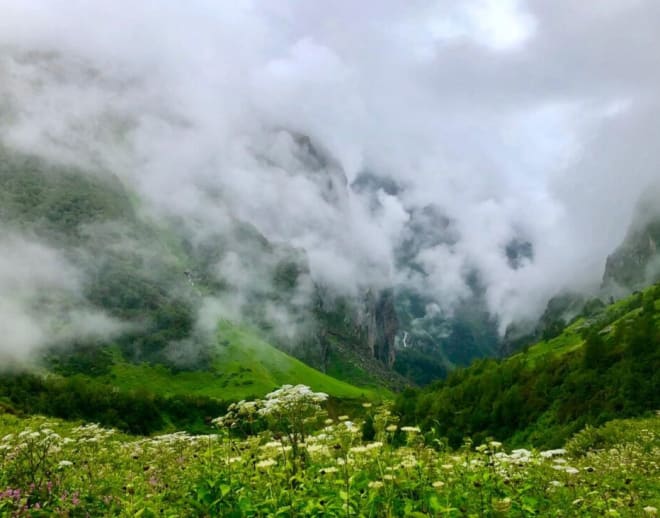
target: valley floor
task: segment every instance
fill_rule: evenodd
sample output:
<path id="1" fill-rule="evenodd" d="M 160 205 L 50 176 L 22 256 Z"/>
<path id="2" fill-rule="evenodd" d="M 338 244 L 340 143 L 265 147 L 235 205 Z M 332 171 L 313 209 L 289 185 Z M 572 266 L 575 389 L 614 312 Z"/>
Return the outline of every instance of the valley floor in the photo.
<path id="1" fill-rule="evenodd" d="M 400 427 L 385 408 L 367 408 L 367 425 L 347 419 L 326 420 L 316 432 L 307 436 L 296 448 L 279 433 L 266 430 L 239 438 L 220 429 L 218 434 L 193 436 L 182 433 L 140 438 L 90 424 L 80 425 L 39 417 L 22 418 L 0 413 L 0 516 L 306 516 L 377 517 L 414 516 L 654 516 L 660 506 L 660 417 L 612 422 L 602 428 L 584 430 L 568 442 L 565 449 L 549 451 L 507 450 L 494 440 L 481 445 L 467 443 L 459 450 L 450 450 L 431 433 L 424 435 L 415 427 Z"/>

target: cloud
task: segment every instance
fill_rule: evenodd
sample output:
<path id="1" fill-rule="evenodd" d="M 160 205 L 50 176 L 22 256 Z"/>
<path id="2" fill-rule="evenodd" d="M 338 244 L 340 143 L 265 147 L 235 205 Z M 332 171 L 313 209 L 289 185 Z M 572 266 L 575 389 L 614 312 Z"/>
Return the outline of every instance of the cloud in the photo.
<path id="1" fill-rule="evenodd" d="M 126 325 L 100 311 L 89 308 L 82 295 L 83 278 L 77 269 L 59 252 L 36 241 L 12 235 L 1 235 L 0 240 L 0 326 L 4 332 L 0 342 L 0 361 L 24 361 L 32 357 L 33 353 L 49 346 L 56 346 L 76 340 L 108 339 L 126 330 Z"/>
<path id="2" fill-rule="evenodd" d="M 214 3 L 200 0 L 189 2 L 70 1 L 8 0 L 0 6 L 0 82 L 1 138 L 6 144 L 57 158 L 87 163 L 116 172 L 157 210 L 186 217 L 205 236 L 236 218 L 249 222 L 273 242 L 287 242 L 306 250 L 313 279 L 352 294 L 362 285 L 419 282 L 418 276 L 397 262 L 395 252 L 406 242 L 411 215 L 431 206 L 451 221 L 451 243 L 427 243 L 411 258 L 425 270 L 424 288 L 444 307 L 465 296 L 467 276 L 477 269 L 491 310 L 503 323 L 540 314 L 546 300 L 565 285 L 593 290 L 599 283 L 606 256 L 624 237 L 639 195 L 659 177 L 660 73 L 656 63 L 660 51 L 659 4 L 653 0 L 607 0 L 596 4 L 568 0 L 490 1 L 335 2 L 325 5 L 289 1 Z M 513 270 L 505 252 L 508 244 L 516 239 L 531 243 L 534 256 Z M 366 172 L 398 185 L 395 193 L 376 186 L 375 197 L 351 187 Z"/>

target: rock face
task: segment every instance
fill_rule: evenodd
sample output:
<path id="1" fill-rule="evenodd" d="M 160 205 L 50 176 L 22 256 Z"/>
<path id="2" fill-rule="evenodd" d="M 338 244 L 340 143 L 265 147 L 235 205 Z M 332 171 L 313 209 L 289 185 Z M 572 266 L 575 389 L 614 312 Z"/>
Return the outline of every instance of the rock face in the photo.
<path id="1" fill-rule="evenodd" d="M 607 259 L 603 282 L 603 288 L 616 288 L 628 290 L 634 290 L 660 280 L 660 196 L 656 197 L 659 191 L 657 189 L 651 191 L 639 204 L 632 224 L 624 241 Z"/>
<path id="2" fill-rule="evenodd" d="M 370 289 L 365 296 L 364 311 L 362 326 L 366 335 L 366 342 L 372 357 L 380 361 L 389 367 L 393 365 L 396 357 L 395 352 L 395 341 L 398 330 L 398 319 L 391 290 L 385 290 L 375 295 Z"/>

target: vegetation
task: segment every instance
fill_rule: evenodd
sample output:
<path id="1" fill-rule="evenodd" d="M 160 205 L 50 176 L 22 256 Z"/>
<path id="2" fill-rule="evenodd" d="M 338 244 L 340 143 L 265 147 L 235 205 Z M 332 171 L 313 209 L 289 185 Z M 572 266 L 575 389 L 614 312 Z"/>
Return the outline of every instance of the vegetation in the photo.
<path id="1" fill-rule="evenodd" d="M 210 364 L 206 369 L 176 371 L 167 366 L 144 363 L 138 364 L 117 359 L 107 374 L 100 376 L 98 380 L 129 391 L 147 386 L 156 393 L 164 396 L 185 394 L 210 397 L 230 401 L 262 396 L 280 385 L 293 382 L 303 383 L 338 398 L 376 398 L 389 394 L 385 391 L 354 386 L 326 375 L 277 349 L 262 339 L 252 330 L 223 321 L 219 327 L 216 350 L 212 351 Z"/>
<path id="2" fill-rule="evenodd" d="M 587 425 L 600 425 L 613 418 L 639 416 L 660 408 L 660 395 L 657 390 L 660 384 L 660 286 L 656 285 L 617 303 L 585 316 L 579 316 L 555 338 L 541 342 L 518 354 L 504 360 L 479 360 L 470 367 L 453 372 L 446 380 L 419 391 L 407 390 L 399 397 L 396 408 L 406 422 L 420 422 L 425 429 L 434 428 L 454 446 L 460 445 L 466 432 L 478 442 L 491 435 L 514 445 L 530 443 L 542 447 L 557 447 L 571 435 Z"/>
<path id="3" fill-rule="evenodd" d="M 477 446 L 468 441 L 453 451 L 432 431 L 422 436 L 418 427 L 398 425 L 397 418 L 385 408 L 368 408 L 370 427 L 342 416 L 335 420 L 326 418 L 321 406 L 326 395 L 301 387 L 287 386 L 261 400 L 234 405 L 227 416 L 218 420 L 218 433 L 203 435 L 172 434 L 145 438 L 129 437 L 97 425 L 79 425 L 37 417 L 22 419 L 0 413 L 0 515 L 15 516 L 284 516 L 365 517 L 424 516 L 655 516 L 660 505 L 660 479 L 657 475 L 660 458 L 660 417 L 617 422 L 600 429 L 586 429 L 569 441 L 566 449 L 505 451 L 500 443 L 491 440 Z"/>

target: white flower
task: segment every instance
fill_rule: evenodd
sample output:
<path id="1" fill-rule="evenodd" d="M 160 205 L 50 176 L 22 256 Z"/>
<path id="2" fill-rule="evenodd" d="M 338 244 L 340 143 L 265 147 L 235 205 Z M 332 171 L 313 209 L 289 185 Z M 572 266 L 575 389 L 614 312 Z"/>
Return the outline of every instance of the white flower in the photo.
<path id="1" fill-rule="evenodd" d="M 432 487 L 438 489 L 442 488 L 445 484 L 443 481 L 436 481 L 432 483 Z"/>
<path id="2" fill-rule="evenodd" d="M 575 474 L 579 473 L 579 469 L 569 466 L 565 468 L 566 473 L 571 474 Z"/>
<path id="3" fill-rule="evenodd" d="M 647 506 L 643 508 L 643 511 L 648 515 L 652 516 L 656 516 L 657 514 L 657 508 L 652 506 Z"/>
<path id="4" fill-rule="evenodd" d="M 420 428 L 416 426 L 404 426 L 400 428 L 403 432 L 410 433 L 418 433 L 420 432 Z"/>
<path id="5" fill-rule="evenodd" d="M 277 464 L 276 460 L 270 459 L 266 459 L 256 463 L 256 467 L 260 469 L 266 469 L 273 466 Z"/>
<path id="6" fill-rule="evenodd" d="M 74 464 L 70 461 L 66 460 L 63 460 L 59 462 L 58 467 L 62 468 L 71 466 Z"/>
<path id="7" fill-rule="evenodd" d="M 527 457 L 531 456 L 531 452 L 529 450 L 523 449 L 516 449 L 511 452 L 512 456 L 519 457 Z"/>
<path id="8" fill-rule="evenodd" d="M 371 481 L 373 482 L 369 482 L 368 487 L 372 489 L 378 489 L 383 487 L 384 483 L 381 481 Z"/>
<path id="9" fill-rule="evenodd" d="M 349 451 L 353 453 L 365 453 L 368 451 L 367 447 L 363 446 L 354 446 L 356 447 L 351 447 Z"/>
<path id="10" fill-rule="evenodd" d="M 279 448 L 282 446 L 281 442 L 277 441 L 271 441 L 265 444 L 260 447 L 262 449 L 270 449 Z"/>
<path id="11" fill-rule="evenodd" d="M 548 458 L 550 458 L 556 456 L 563 455 L 566 453 L 566 449 L 553 449 L 555 450 L 551 450 L 543 451 L 540 453 L 541 457 Z"/>
<path id="12" fill-rule="evenodd" d="M 335 466 L 331 466 L 329 467 L 321 468 L 319 471 L 319 473 L 324 474 L 334 473 L 338 472 L 338 468 L 334 467 Z"/>
<path id="13" fill-rule="evenodd" d="M 391 424 L 393 425 L 388 425 L 385 430 L 388 432 L 396 432 L 397 428 L 398 428 L 397 425 Z"/>

